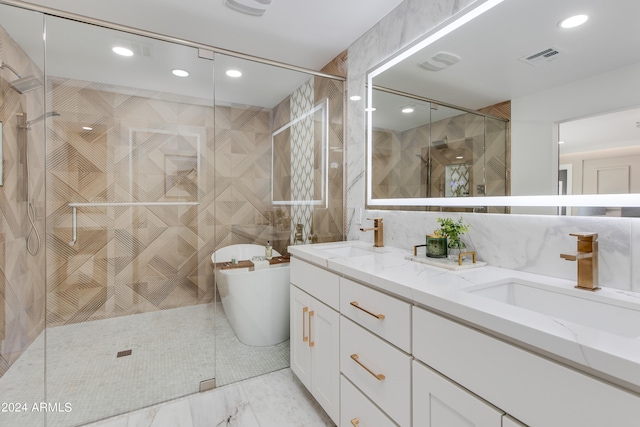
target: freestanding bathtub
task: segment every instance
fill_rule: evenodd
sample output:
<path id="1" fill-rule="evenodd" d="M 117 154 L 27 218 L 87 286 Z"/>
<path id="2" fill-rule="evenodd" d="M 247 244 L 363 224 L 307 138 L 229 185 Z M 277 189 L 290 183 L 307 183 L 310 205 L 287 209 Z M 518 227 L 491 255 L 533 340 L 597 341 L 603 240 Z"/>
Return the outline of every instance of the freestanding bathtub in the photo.
<path id="1" fill-rule="evenodd" d="M 216 271 L 216 280 L 221 299 L 227 318 L 237 337 L 242 343 L 253 346 L 270 346 L 286 341 L 289 337 L 289 276 L 290 268 L 288 263 L 283 263 L 252 271 L 247 268 L 225 269 Z M 239 260 L 251 260 L 253 256 L 265 256 L 265 246 L 249 244 L 238 244 L 222 248 L 214 252 L 211 257 L 212 263 L 221 262 L 230 262 L 234 256 Z M 273 257 L 281 255 L 273 249 Z"/>

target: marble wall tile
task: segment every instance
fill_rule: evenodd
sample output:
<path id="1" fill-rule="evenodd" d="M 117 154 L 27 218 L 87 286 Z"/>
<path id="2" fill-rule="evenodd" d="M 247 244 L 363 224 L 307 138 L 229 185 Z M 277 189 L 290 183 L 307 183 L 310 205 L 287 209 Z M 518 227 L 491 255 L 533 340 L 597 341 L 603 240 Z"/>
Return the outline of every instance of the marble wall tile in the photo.
<path id="1" fill-rule="evenodd" d="M 576 252 L 576 238 L 568 234 L 578 232 L 595 232 L 599 234 L 599 268 L 601 285 L 631 291 L 633 285 L 637 286 L 634 258 L 638 256 L 631 249 L 634 229 L 637 237 L 640 221 L 635 219 L 515 215 L 463 214 L 374 210 L 366 212 L 368 216 L 379 216 L 385 218 L 385 244 L 409 250 L 415 245 L 424 243 L 424 236 L 439 228 L 437 217 L 462 218 L 470 226 L 470 230 L 463 238 L 469 249 L 476 250 L 480 260 L 487 261 L 490 265 L 572 280 L 577 280 L 577 264 L 560 259 L 560 253 Z M 357 240 L 369 240 L 369 236 L 361 236 Z"/>

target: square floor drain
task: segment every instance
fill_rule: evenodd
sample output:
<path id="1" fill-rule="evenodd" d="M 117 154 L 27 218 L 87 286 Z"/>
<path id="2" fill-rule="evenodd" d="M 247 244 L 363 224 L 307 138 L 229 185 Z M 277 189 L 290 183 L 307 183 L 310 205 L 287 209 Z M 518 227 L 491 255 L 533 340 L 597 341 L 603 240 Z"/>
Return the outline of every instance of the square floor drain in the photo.
<path id="1" fill-rule="evenodd" d="M 126 356 L 130 356 L 132 354 L 132 350 L 130 348 L 129 350 L 119 351 L 117 354 L 117 358 L 123 357 Z"/>

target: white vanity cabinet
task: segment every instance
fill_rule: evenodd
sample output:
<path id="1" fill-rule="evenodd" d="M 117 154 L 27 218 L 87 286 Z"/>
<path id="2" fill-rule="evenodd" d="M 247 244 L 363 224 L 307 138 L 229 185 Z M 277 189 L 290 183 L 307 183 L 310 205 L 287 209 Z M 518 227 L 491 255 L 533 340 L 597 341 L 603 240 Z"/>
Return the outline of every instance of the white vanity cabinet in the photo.
<path id="1" fill-rule="evenodd" d="M 342 393 L 341 412 L 350 414 L 345 418 L 368 419 L 369 423 L 361 425 L 388 425 L 388 419 L 384 413 L 400 426 L 409 426 L 411 422 L 411 362 L 410 352 L 411 344 L 411 304 L 345 278 L 340 278 L 340 368 L 343 375 L 360 390 L 364 399 L 369 399 L 383 411 L 377 410 L 367 416 L 354 413 L 352 418 L 351 395 Z"/>
<path id="2" fill-rule="evenodd" d="M 423 427 L 501 427 L 504 413 L 471 393 L 450 381 L 428 367 L 414 360 L 413 365 L 413 425 Z"/>
<path id="3" fill-rule="evenodd" d="M 340 387 L 341 397 L 341 403 L 340 427 L 396 427 L 397 425 L 373 403 L 345 377 L 341 375 L 341 383 Z"/>
<path id="4" fill-rule="evenodd" d="M 292 370 L 337 425 L 339 418 L 340 378 L 339 361 L 339 313 L 335 310 L 338 306 L 339 278 L 334 274 L 292 258 L 290 300 L 290 326 L 291 366 Z M 333 308 L 316 297 L 316 295 L 334 304 Z"/>
<path id="5" fill-rule="evenodd" d="M 482 332 L 418 307 L 413 308 L 413 353 L 415 358 L 461 386 L 521 421 L 532 427 L 561 426 L 565 427 L 638 426 L 640 418 L 640 397 L 622 389 L 493 337 Z M 507 425 L 514 425 L 515 421 L 505 417 Z"/>

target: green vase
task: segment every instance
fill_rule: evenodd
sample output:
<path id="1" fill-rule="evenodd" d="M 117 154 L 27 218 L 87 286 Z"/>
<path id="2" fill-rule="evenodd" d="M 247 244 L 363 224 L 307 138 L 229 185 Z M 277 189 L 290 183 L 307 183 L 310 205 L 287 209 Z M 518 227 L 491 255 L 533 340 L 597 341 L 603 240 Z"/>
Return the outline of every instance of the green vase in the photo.
<path id="1" fill-rule="evenodd" d="M 426 253 L 427 257 L 436 258 L 447 258 L 447 237 L 436 237 L 426 236 Z"/>

